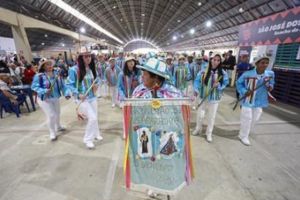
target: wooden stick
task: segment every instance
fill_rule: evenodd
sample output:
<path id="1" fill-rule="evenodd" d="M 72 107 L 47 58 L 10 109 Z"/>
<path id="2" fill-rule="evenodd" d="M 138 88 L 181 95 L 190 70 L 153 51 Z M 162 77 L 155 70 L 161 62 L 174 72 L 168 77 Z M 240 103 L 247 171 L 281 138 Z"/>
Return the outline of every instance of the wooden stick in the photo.
<path id="1" fill-rule="evenodd" d="M 247 98 L 249 96 L 245 95 L 250 91 L 249 89 L 244 96 L 238 99 L 238 101 L 237 99 L 233 108 L 233 110 L 235 110 L 239 102 Z M 270 79 L 266 80 L 268 81 L 265 81 L 260 85 L 255 88 L 252 92 L 253 92 L 264 86 L 265 86 L 266 83 L 270 82 Z"/>
<path id="2" fill-rule="evenodd" d="M 198 109 L 204 102 L 209 96 L 212 92 L 214 89 L 217 89 L 213 87 L 211 88 L 210 89 L 206 96 L 204 96 L 204 97 L 200 103 L 198 104 L 196 109 Z M 221 80 L 222 76 L 220 76 L 215 83 L 219 82 Z"/>

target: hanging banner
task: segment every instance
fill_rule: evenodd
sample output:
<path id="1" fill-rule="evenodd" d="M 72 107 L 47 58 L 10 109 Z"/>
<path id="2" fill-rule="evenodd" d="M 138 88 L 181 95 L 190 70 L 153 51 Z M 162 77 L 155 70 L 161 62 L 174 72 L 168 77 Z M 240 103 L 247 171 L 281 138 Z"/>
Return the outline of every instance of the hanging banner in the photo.
<path id="1" fill-rule="evenodd" d="M 189 108 L 190 102 L 188 99 L 157 99 L 153 100 L 149 99 L 133 99 L 126 101 L 124 108 L 124 115 L 126 142 L 124 165 L 124 169 L 126 182 L 126 188 L 145 189 L 150 189 L 157 193 L 174 195 L 183 188 L 186 184 L 190 183 L 193 176 L 192 158 L 191 156 L 189 127 L 190 119 L 190 112 Z"/>
<path id="2" fill-rule="evenodd" d="M 267 45 L 277 44 L 288 43 L 300 42 L 300 6 L 292 9 L 272 15 L 244 24 L 239 27 L 239 46 Z"/>

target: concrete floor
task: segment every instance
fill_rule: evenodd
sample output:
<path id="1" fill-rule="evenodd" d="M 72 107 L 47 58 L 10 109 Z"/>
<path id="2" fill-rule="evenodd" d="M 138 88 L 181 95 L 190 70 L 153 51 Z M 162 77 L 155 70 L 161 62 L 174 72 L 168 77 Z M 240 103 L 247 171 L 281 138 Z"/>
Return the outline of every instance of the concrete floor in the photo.
<path id="1" fill-rule="evenodd" d="M 39 108 L 35 113 L 25 113 L 18 119 L 12 114 L 0 120 L 0 200 L 126 200 L 149 199 L 144 192 L 126 191 L 124 185 L 124 179 L 122 167 L 123 161 L 124 142 L 121 138 L 122 129 L 121 110 L 117 108 L 111 108 L 109 100 L 99 99 L 98 105 L 100 114 L 99 122 L 105 140 L 96 144 L 96 149 L 91 151 L 86 149 L 82 141 L 85 126 L 85 122 L 78 122 L 75 115 L 75 104 L 71 101 L 62 100 L 61 104 L 62 114 L 62 123 L 69 129 L 66 133 L 59 136 L 58 141 L 51 143 L 48 138 L 48 133 L 44 115 Z M 237 140 L 237 135 L 239 127 L 239 109 L 233 112 L 229 103 L 235 100 L 227 94 L 234 94 L 228 91 L 219 108 L 214 131 L 214 142 L 208 145 L 203 136 L 192 136 L 193 154 L 196 176 L 193 182 L 189 187 L 185 187 L 174 199 L 205 200 L 300 200 L 300 110 L 286 105 L 273 105 L 264 112 L 261 120 L 251 138 L 252 146 L 246 147 Z M 195 114 L 193 110 L 192 129 L 195 125 Z M 166 196 L 159 195 L 157 199 L 166 199 Z"/>

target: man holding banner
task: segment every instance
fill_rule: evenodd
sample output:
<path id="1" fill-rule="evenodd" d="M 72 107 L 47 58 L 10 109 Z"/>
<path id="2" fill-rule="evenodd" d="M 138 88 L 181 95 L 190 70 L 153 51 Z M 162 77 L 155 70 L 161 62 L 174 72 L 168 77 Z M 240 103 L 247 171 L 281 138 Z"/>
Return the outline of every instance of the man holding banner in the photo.
<path id="1" fill-rule="evenodd" d="M 189 129 L 190 112 L 189 108 L 190 102 L 188 99 L 182 98 L 182 93 L 173 86 L 169 85 L 165 80 L 170 78 L 167 72 L 167 67 L 165 63 L 154 58 L 149 58 L 143 66 L 139 66 L 143 71 L 143 84 L 139 85 L 133 93 L 133 99 L 127 99 L 125 102 L 124 111 L 126 142 L 124 165 L 124 171 L 126 178 L 126 189 L 147 189 L 148 195 L 154 196 L 152 192 L 170 195 L 174 195 L 182 189 L 186 184 L 190 183 L 193 176 L 193 170 L 190 146 Z"/>

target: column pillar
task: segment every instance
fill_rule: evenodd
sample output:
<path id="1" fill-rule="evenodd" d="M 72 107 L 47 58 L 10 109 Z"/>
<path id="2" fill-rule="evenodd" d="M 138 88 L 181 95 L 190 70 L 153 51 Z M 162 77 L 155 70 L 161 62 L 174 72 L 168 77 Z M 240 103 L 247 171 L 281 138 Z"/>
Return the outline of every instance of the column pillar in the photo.
<path id="1" fill-rule="evenodd" d="M 12 25 L 11 27 L 14 40 L 16 48 L 17 53 L 19 56 L 22 55 L 24 56 L 26 60 L 30 63 L 32 60 L 33 59 L 31 49 L 26 32 L 21 20 L 19 19 L 19 15 L 17 15 L 18 26 L 16 26 Z"/>

